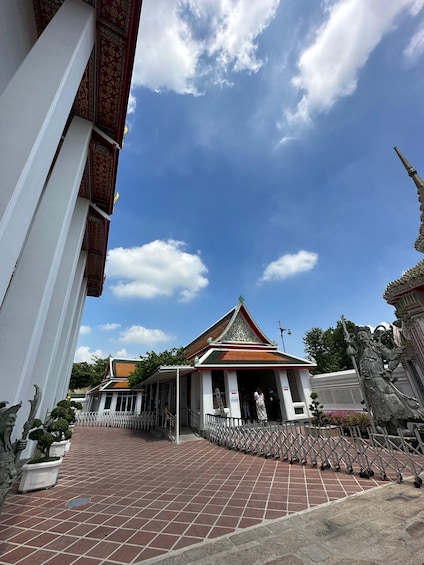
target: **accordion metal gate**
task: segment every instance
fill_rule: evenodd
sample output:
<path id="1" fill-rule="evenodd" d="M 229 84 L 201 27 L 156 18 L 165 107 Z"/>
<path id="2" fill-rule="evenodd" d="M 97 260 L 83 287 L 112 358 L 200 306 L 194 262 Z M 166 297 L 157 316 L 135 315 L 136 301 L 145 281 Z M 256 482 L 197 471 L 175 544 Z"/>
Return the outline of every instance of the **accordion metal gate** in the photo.
<path id="1" fill-rule="evenodd" d="M 292 423 L 274 424 L 247 423 L 240 418 L 236 418 L 206 415 L 206 438 L 223 447 L 267 458 L 274 458 L 294 464 L 310 465 L 321 470 L 345 471 L 349 474 L 357 473 L 365 479 L 378 474 L 382 480 L 395 480 L 401 484 L 405 476 L 413 476 L 415 488 L 420 488 L 422 484 L 421 475 L 424 469 L 424 442 L 417 428 L 407 435 L 399 428 L 397 436 L 389 435 L 385 429 L 377 433 L 368 428 L 365 434 L 357 427 L 344 428 L 333 426 L 318 427 L 307 424 Z"/>

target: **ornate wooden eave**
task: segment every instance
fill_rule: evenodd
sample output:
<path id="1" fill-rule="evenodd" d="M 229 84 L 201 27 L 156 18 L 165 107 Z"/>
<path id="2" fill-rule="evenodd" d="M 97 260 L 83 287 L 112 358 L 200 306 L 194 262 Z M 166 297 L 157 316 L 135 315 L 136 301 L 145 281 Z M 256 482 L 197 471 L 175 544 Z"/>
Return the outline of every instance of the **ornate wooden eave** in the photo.
<path id="1" fill-rule="evenodd" d="M 110 222 L 108 217 L 94 207 L 90 206 L 87 218 L 86 232 L 83 245 L 83 249 L 87 251 L 87 259 L 85 275 L 87 280 L 87 296 L 99 297 L 103 291 L 105 265 Z"/>
<path id="2" fill-rule="evenodd" d="M 89 150 L 89 157 L 78 195 L 88 199 L 107 215 L 112 215 L 118 162 L 119 151 L 122 145 L 140 15 L 143 0 L 83 0 L 96 10 L 96 36 L 95 45 L 78 90 L 70 117 L 75 115 L 93 122 L 94 128 Z M 102 293 L 109 226 L 105 218 L 94 220 L 97 216 L 88 214 L 85 242 L 88 255 L 86 274 L 88 281 L 88 296 L 98 296 Z M 33 0 L 34 12 L 38 36 L 40 35 L 61 6 L 65 0 Z M 104 225 L 102 229 L 93 227 L 97 220 Z M 101 243 L 98 237 L 107 237 Z M 95 241 L 94 248 L 89 246 Z"/>

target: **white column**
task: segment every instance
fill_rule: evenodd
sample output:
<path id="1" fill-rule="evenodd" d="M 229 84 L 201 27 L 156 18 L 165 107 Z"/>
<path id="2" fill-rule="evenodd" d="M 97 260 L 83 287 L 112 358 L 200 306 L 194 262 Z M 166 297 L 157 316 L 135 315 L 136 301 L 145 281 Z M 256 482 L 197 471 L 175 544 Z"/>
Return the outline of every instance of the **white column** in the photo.
<path id="1" fill-rule="evenodd" d="M 97 411 L 98 415 L 103 415 L 104 411 L 105 404 L 106 398 L 106 393 L 104 392 L 99 392 L 99 404 L 98 409 Z"/>
<path id="2" fill-rule="evenodd" d="M 205 430 L 205 414 L 214 414 L 213 401 L 212 380 L 211 371 L 199 371 L 200 391 L 200 425 L 199 423 L 200 430 Z"/>
<path id="3" fill-rule="evenodd" d="M 43 335 L 33 373 L 32 381 L 40 385 L 44 393 L 44 401 L 49 396 L 50 406 L 55 405 L 60 400 L 67 396 L 70 375 L 59 371 L 55 367 L 58 354 L 61 360 L 64 353 L 68 351 L 69 342 L 63 342 L 63 333 L 68 331 L 68 326 L 71 322 L 70 309 L 74 308 L 75 304 L 69 305 L 71 297 L 76 300 L 74 288 L 76 275 L 78 287 L 80 290 L 82 279 L 81 272 L 76 270 L 81 259 L 80 251 L 85 231 L 86 221 L 89 203 L 86 199 L 78 198 L 74 211 L 69 232 L 52 297 Z M 63 389 L 66 393 L 56 397 L 58 392 L 62 393 Z M 63 345 L 59 351 L 59 344 Z M 44 376 L 44 382 L 40 381 Z"/>
<path id="4" fill-rule="evenodd" d="M 62 349 L 63 353 L 61 358 L 58 354 L 57 373 L 54 369 L 51 374 L 64 375 L 68 375 L 68 380 L 70 379 L 74 357 L 80 329 L 84 306 L 87 293 L 87 280 L 83 278 L 87 256 L 86 252 L 82 252 L 79 261 L 71 298 L 69 302 L 69 316 L 67 316 L 67 323 L 64 328 L 65 332 L 60 342 L 64 344 Z M 65 390 L 57 389 L 55 398 L 60 400 L 66 396 L 68 383 Z M 72 297 L 75 296 L 75 301 Z"/>
<path id="5" fill-rule="evenodd" d="M 308 405 L 310 401 L 310 395 L 312 390 L 311 388 L 310 377 L 311 375 L 307 369 L 299 369 L 299 375 L 301 386 L 302 395 L 302 399 L 305 404 L 307 409 Z M 308 412 L 304 416 L 309 417 Z"/>
<path id="6" fill-rule="evenodd" d="M 115 413 L 116 411 L 116 407 L 117 403 L 118 393 L 117 392 L 113 392 L 112 397 L 110 408 L 110 413 Z"/>
<path id="7" fill-rule="evenodd" d="M 32 381 L 32 375 L 44 332 L 48 312 L 54 291 L 81 180 L 87 157 L 91 128 L 91 123 L 76 117 L 71 124 L 35 215 L 30 231 L 12 280 L 0 309 L 0 357 L 2 361 L 1 396 L 13 402 L 26 399 L 21 396 L 26 395 L 31 382 L 36 382 L 36 376 Z"/>
<path id="8" fill-rule="evenodd" d="M 175 414 L 176 422 L 176 444 L 180 443 L 179 435 L 180 425 L 180 370 L 177 366 L 176 373 L 176 410 Z"/>
<path id="9" fill-rule="evenodd" d="M 281 377 L 282 371 L 278 370 L 274 370 L 275 379 L 276 385 L 276 391 L 279 398 L 280 403 L 280 407 L 281 417 L 283 421 L 288 419 L 287 417 L 284 398 L 283 393 L 283 386 L 281 381 Z"/>
<path id="10" fill-rule="evenodd" d="M 241 412 L 237 376 L 237 372 L 234 370 L 230 370 L 228 371 L 224 371 L 225 386 L 226 394 L 227 406 L 229 409 L 229 416 L 236 418 L 241 418 Z"/>
<path id="11" fill-rule="evenodd" d="M 66 0 L 39 38 L 3 92 L 0 98 L 0 163 L 1 179 L 0 202 L 0 240 L 1 244 L 0 261 L 0 304 L 7 289 L 22 249 L 67 120 L 81 80 L 95 41 L 95 10 L 82 0 Z"/>
<path id="12" fill-rule="evenodd" d="M 287 371 L 283 369 L 279 371 L 280 375 L 279 379 L 281 384 L 282 392 L 282 397 L 286 413 L 287 420 L 292 420 L 296 419 L 291 394 L 287 372 Z"/>
<path id="13" fill-rule="evenodd" d="M 136 393 L 136 397 L 135 414 L 140 414 L 142 411 L 142 404 L 143 394 L 141 391 L 137 391 Z"/>
<path id="14" fill-rule="evenodd" d="M 62 398 L 55 398 L 55 393 L 59 383 L 64 380 L 64 375 L 57 372 L 51 374 L 53 364 L 56 358 L 59 343 L 64 325 L 69 323 L 68 305 L 84 235 L 89 204 L 88 200 L 80 198 L 75 203 L 61 259 L 51 297 L 43 334 L 34 367 L 32 383 L 40 385 L 43 391 L 43 403 L 46 403 L 48 394 L 52 403 Z M 65 214 L 67 224 L 71 206 L 75 201 L 87 157 L 88 149 L 91 133 L 91 123 L 75 117 L 68 131 L 62 148 L 48 183 L 43 200 L 51 193 L 58 197 L 63 191 L 63 199 L 62 208 L 68 208 Z M 54 200 L 50 199 L 48 203 L 47 214 L 52 214 L 52 207 L 55 215 L 61 209 Z M 69 193 L 68 207 L 64 206 Z M 83 279 L 79 278 L 79 288 Z M 62 350 L 59 355 L 64 355 Z"/>

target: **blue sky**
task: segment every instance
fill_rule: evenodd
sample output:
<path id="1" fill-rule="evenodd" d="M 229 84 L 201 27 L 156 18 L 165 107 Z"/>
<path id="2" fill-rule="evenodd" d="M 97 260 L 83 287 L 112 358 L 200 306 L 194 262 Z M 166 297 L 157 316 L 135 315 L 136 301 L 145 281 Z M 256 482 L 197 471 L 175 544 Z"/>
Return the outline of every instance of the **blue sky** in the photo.
<path id="1" fill-rule="evenodd" d="M 240 296 L 262 330 L 282 347 L 279 325 L 292 331 L 283 333 L 287 352 L 304 357 L 303 337 L 310 328 L 334 326 L 341 315 L 361 325 L 395 320 L 394 310 L 382 297 L 386 286 L 423 258 L 414 248 L 421 220 L 416 189 L 392 148 L 396 145 L 424 177 L 423 134 L 424 103 L 424 0 L 144 0 L 127 122 L 129 129 L 119 161 L 117 189 L 120 195 L 112 217 L 103 296 L 86 301 L 75 361 L 91 361 L 93 355 L 133 357 L 185 345 L 236 305 Z"/>

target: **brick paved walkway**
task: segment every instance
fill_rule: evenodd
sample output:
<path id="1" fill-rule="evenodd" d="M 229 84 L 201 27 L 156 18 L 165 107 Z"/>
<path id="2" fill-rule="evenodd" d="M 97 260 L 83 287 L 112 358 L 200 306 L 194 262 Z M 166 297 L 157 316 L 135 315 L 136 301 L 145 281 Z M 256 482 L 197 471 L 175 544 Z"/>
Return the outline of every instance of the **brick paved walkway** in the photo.
<path id="1" fill-rule="evenodd" d="M 0 564 L 27 565 L 105 565 L 138 563 L 148 559 L 164 556 L 167 552 L 216 538 L 258 524 L 268 524 L 273 520 L 372 488 L 383 483 L 375 478 L 365 479 L 342 472 L 326 471 L 230 451 L 204 440 L 183 443 L 177 446 L 164 439 L 156 439 L 146 433 L 123 429 L 78 427 L 75 431 L 71 448 L 62 464 L 57 485 L 53 489 L 20 495 L 15 489 L 8 495 L 0 520 Z M 87 498 L 81 506 L 68 506 L 69 502 Z"/>

